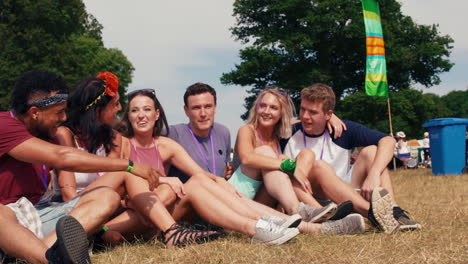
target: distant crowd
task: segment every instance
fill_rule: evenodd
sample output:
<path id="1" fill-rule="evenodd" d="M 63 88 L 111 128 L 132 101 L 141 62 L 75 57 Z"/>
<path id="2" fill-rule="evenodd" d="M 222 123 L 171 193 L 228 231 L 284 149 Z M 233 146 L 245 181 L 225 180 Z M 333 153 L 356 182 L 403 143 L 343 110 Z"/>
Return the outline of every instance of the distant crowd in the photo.
<path id="1" fill-rule="evenodd" d="M 403 131 L 396 132 L 396 138 L 397 142 L 395 148 L 395 155 L 397 159 L 401 162 L 401 166 L 405 169 L 410 168 L 420 168 L 418 167 L 426 168 L 431 167 L 430 142 L 429 137 L 429 132 L 424 132 L 424 138 L 421 140 L 411 140 L 413 141 L 411 145 L 407 142 L 406 135 Z"/>
<path id="2" fill-rule="evenodd" d="M 67 86 L 61 77 L 51 72 L 34 70 L 19 77 L 11 97 L 12 110 L 0 114 L 0 255 L 5 262 L 21 259 L 33 263 L 92 263 L 88 252 L 89 240 L 96 246 L 110 247 L 139 238 L 150 240 L 158 239 L 168 247 L 180 247 L 193 243 L 203 243 L 226 235 L 226 231 L 237 232 L 251 238 L 251 242 L 280 246 L 301 233 L 332 234 L 336 235 L 362 233 L 367 230 L 365 217 L 375 231 L 389 233 L 422 229 L 421 225 L 412 219 L 396 200 L 387 165 L 393 158 L 395 146 L 404 150 L 404 142 L 354 122 L 340 119 L 334 115 L 335 95 L 331 87 L 318 83 L 302 89 L 299 120 L 294 121 L 294 106 L 286 90 L 276 87 L 265 88 L 254 101 L 245 125 L 239 128 L 231 159 L 230 131 L 223 125 L 216 122 L 217 98 L 215 89 L 205 83 L 194 83 L 187 88 L 181 105 L 188 119 L 186 123 L 169 125 L 165 112 L 157 97 L 157 91 L 150 89 L 135 90 L 120 98 L 118 77 L 108 71 L 83 79 L 69 95 Z M 354 148 L 360 148 L 359 154 L 350 155 Z M 125 110 L 119 105 L 123 99 L 127 102 Z M 408 155 L 400 151 L 399 158 Z"/>

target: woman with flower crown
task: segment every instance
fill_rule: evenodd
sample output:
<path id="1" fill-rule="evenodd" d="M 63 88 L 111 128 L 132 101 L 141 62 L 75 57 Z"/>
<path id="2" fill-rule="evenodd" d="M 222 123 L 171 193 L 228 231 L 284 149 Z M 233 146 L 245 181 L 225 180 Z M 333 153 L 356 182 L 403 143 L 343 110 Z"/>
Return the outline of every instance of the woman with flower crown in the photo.
<path id="1" fill-rule="evenodd" d="M 74 147 L 101 156 L 120 157 L 120 144 L 122 137 L 111 127 L 115 124 L 117 112 L 122 109 L 119 100 L 118 85 L 118 78 L 110 72 L 104 72 L 92 77 L 82 80 L 71 93 L 68 100 L 68 106 L 70 110 L 69 119 L 58 129 L 56 137 L 59 144 Z M 209 239 L 220 235 L 216 232 L 208 232 L 196 230 L 180 226 L 176 229 L 172 228 L 176 223 L 158 197 L 149 193 L 148 186 L 133 184 L 137 178 L 128 173 L 124 174 L 96 173 L 76 173 L 58 170 L 58 176 L 54 185 L 54 199 L 66 201 L 96 186 L 105 185 L 112 187 L 123 197 L 127 195 L 134 197 L 149 197 L 153 199 L 133 199 L 132 204 L 141 210 L 143 215 L 152 215 L 151 219 L 159 219 L 150 223 L 172 238 L 164 241 L 167 246 L 187 244 L 202 239 Z M 107 242 L 119 243 L 123 240 L 123 236 L 116 232 L 99 232 Z M 135 226 L 131 232 L 136 234 L 139 230 Z M 130 214 L 140 215 L 136 212 L 130 210 Z M 164 179 L 160 177 L 160 183 L 164 183 Z M 185 234 L 181 236 L 176 234 Z M 107 184 L 99 184 L 103 182 Z"/>

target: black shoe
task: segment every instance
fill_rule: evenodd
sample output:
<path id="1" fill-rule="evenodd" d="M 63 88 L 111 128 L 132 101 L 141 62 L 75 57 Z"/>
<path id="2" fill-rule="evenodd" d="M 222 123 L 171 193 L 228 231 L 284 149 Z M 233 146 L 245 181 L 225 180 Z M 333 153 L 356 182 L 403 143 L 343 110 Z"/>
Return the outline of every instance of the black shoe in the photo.
<path id="1" fill-rule="evenodd" d="M 87 264 L 92 262 L 89 256 L 88 249 L 89 242 L 85 231 L 79 222 L 71 216 L 66 216 L 57 221 L 56 227 L 57 241 L 53 245 L 53 246 L 46 251 L 46 257 L 49 263 L 60 263 Z"/>
<path id="2" fill-rule="evenodd" d="M 337 206 L 337 209 L 335 214 L 332 218 L 328 219 L 333 221 L 342 219 L 353 212 L 354 210 L 352 201 L 348 200 L 348 201 L 343 202 Z"/>
<path id="3" fill-rule="evenodd" d="M 422 226 L 418 223 L 415 221 L 410 219 L 410 218 L 406 213 L 408 212 L 397 206 L 393 208 L 393 213 L 394 217 L 399 223 L 399 230 L 402 231 L 406 231 L 421 230 Z"/>
<path id="4" fill-rule="evenodd" d="M 190 227 L 187 227 L 177 223 L 174 223 L 170 228 L 163 232 L 161 232 L 161 236 L 164 244 L 168 245 L 171 241 L 172 246 L 179 247 L 183 247 L 189 244 L 196 243 L 204 243 L 209 241 L 214 240 L 222 236 L 222 233 L 218 231 L 197 230 Z M 174 231 L 169 237 L 168 233 L 172 231 Z"/>

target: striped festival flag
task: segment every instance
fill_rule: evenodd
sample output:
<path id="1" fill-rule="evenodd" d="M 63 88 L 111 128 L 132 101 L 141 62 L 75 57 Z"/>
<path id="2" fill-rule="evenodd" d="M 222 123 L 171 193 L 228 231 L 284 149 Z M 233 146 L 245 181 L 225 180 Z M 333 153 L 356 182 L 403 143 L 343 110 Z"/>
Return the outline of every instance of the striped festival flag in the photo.
<path id="1" fill-rule="evenodd" d="M 370 96 L 379 96 L 388 97 L 388 87 L 386 65 L 385 51 L 383 33 L 381 23 L 379 8 L 378 4 L 376 0 L 362 0 L 362 4 L 366 34 L 366 50 L 367 54 L 366 61 L 366 71 L 365 86 L 366 94 Z"/>

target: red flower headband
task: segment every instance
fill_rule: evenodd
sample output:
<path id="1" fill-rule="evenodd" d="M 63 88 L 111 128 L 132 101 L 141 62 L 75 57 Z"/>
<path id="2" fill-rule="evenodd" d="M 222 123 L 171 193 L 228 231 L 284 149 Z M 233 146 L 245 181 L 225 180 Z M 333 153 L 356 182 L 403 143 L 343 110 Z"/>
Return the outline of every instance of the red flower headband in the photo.
<path id="1" fill-rule="evenodd" d="M 100 72 L 102 73 L 98 73 L 96 77 L 102 79 L 104 82 L 104 92 L 101 94 L 92 102 L 85 107 L 85 111 L 89 109 L 99 101 L 102 97 L 103 96 L 107 94 L 109 96 L 113 97 L 117 95 L 119 84 L 119 80 L 117 76 L 110 72 Z"/>
<path id="2" fill-rule="evenodd" d="M 117 76 L 110 72 L 100 72 L 102 73 L 98 73 L 96 77 L 101 79 L 104 81 L 105 93 L 110 96 L 113 97 L 115 96 L 118 90 L 119 84 L 119 80 Z"/>

